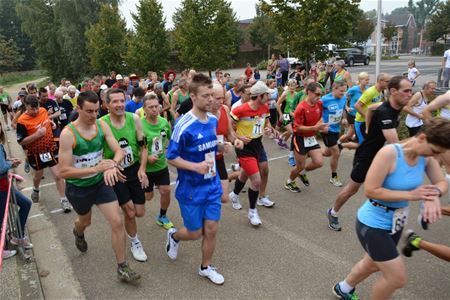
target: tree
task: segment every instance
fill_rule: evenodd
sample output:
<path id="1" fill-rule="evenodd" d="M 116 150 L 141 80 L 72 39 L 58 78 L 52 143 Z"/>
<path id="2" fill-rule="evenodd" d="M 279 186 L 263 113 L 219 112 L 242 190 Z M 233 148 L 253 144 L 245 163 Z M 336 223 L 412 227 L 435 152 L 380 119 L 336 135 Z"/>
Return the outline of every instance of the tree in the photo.
<path id="1" fill-rule="evenodd" d="M 373 9 L 372 10 L 365 12 L 365 14 L 366 18 L 372 20 L 377 18 L 377 10 Z"/>
<path id="2" fill-rule="evenodd" d="M 31 45 L 31 41 L 29 37 L 22 31 L 21 26 L 21 22 L 16 12 L 15 8 L 17 0 L 0 0 L 0 33 L 4 38 L 6 40 L 14 40 L 18 50 L 23 59 L 21 64 L 17 65 L 17 69 L 24 70 L 30 70 L 34 68 L 35 64 L 35 52 Z"/>
<path id="3" fill-rule="evenodd" d="M 285 45 L 299 58 L 305 61 L 309 61 L 309 58 L 314 55 L 319 58 L 324 55 L 324 45 L 331 43 L 339 45 L 343 45 L 347 43 L 347 38 L 352 29 L 352 24 L 358 9 L 359 0 L 336 0 L 332 1 L 324 0 L 273 0 L 269 2 L 264 2 L 263 9 L 269 13 Z"/>
<path id="4" fill-rule="evenodd" d="M 165 28 L 165 19 L 163 15 L 162 5 L 156 0 L 140 0 L 137 6 L 137 14 L 132 14 L 134 24 L 136 32 L 132 37 L 128 48 L 127 61 L 131 70 L 145 75 L 149 70 L 160 73 L 166 71 L 169 59 L 169 50 L 168 35 Z"/>
<path id="5" fill-rule="evenodd" d="M 356 17 L 353 22 L 351 36 L 350 34 L 349 40 L 357 44 L 362 44 L 366 42 L 374 30 L 375 26 L 372 20 L 367 18 L 366 14 L 361 10 L 359 8 Z"/>
<path id="6" fill-rule="evenodd" d="M 427 26 L 427 38 L 432 41 L 435 41 L 441 38 L 446 40 L 446 36 L 450 33 L 450 1 L 443 3 L 439 3 L 437 9 L 436 13 L 431 16 L 429 24 Z"/>
<path id="7" fill-rule="evenodd" d="M 118 7 L 114 5 L 101 5 L 99 16 L 99 21 L 88 28 L 86 32 L 86 44 L 90 65 L 90 69 L 94 72 L 98 72 L 104 74 L 108 74 L 111 70 L 122 71 L 124 68 L 124 59 L 127 49 L 127 39 L 126 22 L 119 14 Z"/>
<path id="8" fill-rule="evenodd" d="M 397 31 L 396 27 L 393 25 L 389 23 L 382 29 L 382 33 L 384 37 L 388 43 L 388 49 L 391 49 L 390 44 L 394 36 L 396 35 Z"/>
<path id="9" fill-rule="evenodd" d="M 180 60 L 188 66 L 198 69 L 213 70 L 217 68 L 225 68 L 231 66 L 232 62 L 232 57 L 237 51 L 237 37 L 239 29 L 235 15 L 228 2 L 221 0 L 185 0 L 182 5 L 176 12 L 173 17 L 175 28 L 174 35 Z"/>
<path id="10" fill-rule="evenodd" d="M 16 70 L 21 64 L 23 60 L 23 56 L 21 55 L 19 50 L 14 41 L 5 39 L 4 37 L 0 35 L 0 74 L 6 72 L 10 72 Z"/>
<path id="11" fill-rule="evenodd" d="M 420 38 L 419 47 L 422 48 L 422 43 L 424 30 L 427 19 L 431 15 L 435 13 L 437 9 L 440 0 L 420 0 L 415 3 L 411 0 L 409 0 L 408 4 L 408 8 L 411 14 L 415 15 L 414 16 L 417 27 L 420 33 Z"/>
<path id="12" fill-rule="evenodd" d="M 261 2 L 255 5 L 256 12 L 256 16 L 253 20 L 248 29 L 248 35 L 251 42 L 253 46 L 259 46 L 262 50 L 269 49 L 268 51 L 270 54 L 270 47 L 271 47 L 277 44 L 279 39 L 277 31 L 273 23 L 268 15 L 261 8 Z"/>

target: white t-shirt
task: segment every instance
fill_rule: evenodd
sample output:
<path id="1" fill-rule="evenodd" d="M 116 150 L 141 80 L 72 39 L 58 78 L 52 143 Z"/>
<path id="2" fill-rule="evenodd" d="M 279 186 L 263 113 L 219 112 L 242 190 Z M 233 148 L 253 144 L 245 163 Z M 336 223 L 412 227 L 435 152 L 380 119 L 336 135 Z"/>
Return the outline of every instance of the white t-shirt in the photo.
<path id="1" fill-rule="evenodd" d="M 409 68 L 408 71 L 408 80 L 412 81 L 415 80 L 416 77 L 418 72 L 417 68 L 413 67 L 414 68 Z"/>
<path id="2" fill-rule="evenodd" d="M 450 68 L 450 49 L 444 52 L 444 56 L 446 59 L 445 68 Z"/>

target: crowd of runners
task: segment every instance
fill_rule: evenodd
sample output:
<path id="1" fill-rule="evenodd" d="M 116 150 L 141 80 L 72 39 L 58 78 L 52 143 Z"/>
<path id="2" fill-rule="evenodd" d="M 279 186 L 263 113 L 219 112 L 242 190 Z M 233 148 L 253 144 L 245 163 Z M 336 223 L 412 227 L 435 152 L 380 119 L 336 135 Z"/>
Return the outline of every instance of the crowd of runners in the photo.
<path id="1" fill-rule="evenodd" d="M 136 219 L 145 216 L 145 203 L 153 198 L 157 189 L 160 197 L 160 210 L 154 221 L 168 232 L 165 250 L 170 259 L 176 260 L 181 241 L 202 239 L 201 248 L 202 257 L 198 273 L 216 284 L 223 284 L 225 279 L 212 264 L 222 205 L 230 205 L 237 210 L 242 209 L 241 194 L 246 185 L 249 204 L 248 221 L 254 228 L 263 224 L 257 209 L 276 205 L 265 192 L 270 177 L 268 159 L 263 143 L 275 143 L 289 152 L 284 188 L 289 192 L 300 193 L 297 178 L 306 186 L 310 186 L 308 174 L 324 167 L 324 157 L 329 157 L 330 184 L 342 188 L 326 213 L 328 226 L 333 231 L 341 231 L 339 211 L 364 183 L 367 200 L 357 212 L 356 232 L 365 253 L 344 280 L 332 287 L 335 295 L 343 299 L 356 299 L 355 286 L 373 273 L 380 271 L 382 275 L 372 289 L 371 299 L 387 299 L 406 282 L 405 264 L 397 249 L 408 215 L 408 201 L 420 201 L 422 207 L 419 219 L 424 230 L 444 214 L 450 215 L 450 207 L 441 206 L 440 197 L 447 195 L 450 169 L 450 91 L 429 102 L 437 85 L 432 81 L 426 82 L 421 90 L 413 95 L 411 81 L 406 77 L 380 73 L 371 86 L 369 74 L 362 72 L 354 83 L 342 60 L 334 63 L 332 84 L 312 73 L 308 76 L 282 75 L 285 86 L 277 87 L 277 80 L 270 75 L 264 80 L 247 72 L 232 82 L 229 75 L 217 69 L 213 79 L 194 70 L 187 70 L 179 74 L 169 70 L 161 79 L 154 71 L 143 79 L 134 74 L 125 77 L 112 71 L 109 77 L 96 76 L 76 86 L 64 78 L 58 86 L 52 83 L 42 89 L 30 84 L 19 92 L 15 101 L 0 88 L 1 106 L 4 117 L 2 124 L 2 143 L 6 130 L 14 129 L 26 159 L 23 164 L 26 172 L 32 171 L 33 179 L 32 202 L 41 200 L 39 187 L 45 168 L 49 168 L 55 182 L 63 212 L 76 212 L 73 230 L 75 245 L 80 252 L 89 250 L 85 232 L 91 223 L 92 207 L 96 205 L 110 225 L 112 236 L 112 247 L 116 257 L 118 278 L 130 283 L 141 278 L 125 261 L 127 236 L 133 258 L 144 263 L 148 258 L 139 238 Z M 403 254 L 410 257 L 414 250 L 423 249 L 450 262 L 450 248 L 425 241 L 414 232 L 408 232 Z M 175 228 L 168 216 L 171 200 L 169 164 L 177 169 L 177 179 L 174 189 L 184 226 Z M 352 171 L 344 188 L 338 172 L 341 151 L 355 151 Z M 397 130 L 402 109 L 408 114 L 405 122 L 411 137 L 401 142 Z M 19 159 L 8 159 L 1 153 L 0 167 L 3 174 L 22 163 Z M 24 224 L 31 204 L 19 191 L 14 191 L 22 198 Z M 25 235 L 14 240 L 31 249 L 32 245 Z M 224 158 L 232 157 L 236 157 L 227 163 L 233 166 L 229 172 Z M 424 184 L 424 175 L 428 176 L 430 183 Z M 446 168 L 447 176 L 441 169 Z"/>

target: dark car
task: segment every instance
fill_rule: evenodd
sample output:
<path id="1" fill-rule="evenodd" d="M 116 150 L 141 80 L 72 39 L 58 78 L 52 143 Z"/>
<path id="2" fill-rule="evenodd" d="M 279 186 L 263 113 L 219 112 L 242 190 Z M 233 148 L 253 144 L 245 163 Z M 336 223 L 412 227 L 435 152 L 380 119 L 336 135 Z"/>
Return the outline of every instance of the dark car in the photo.
<path id="1" fill-rule="evenodd" d="M 370 61 L 370 59 L 369 55 L 363 53 L 360 49 L 356 48 L 347 48 L 345 49 L 340 49 L 336 50 L 335 55 L 336 53 L 336 60 L 340 60 L 341 59 L 345 61 L 346 65 L 350 66 L 350 67 L 354 65 L 356 63 L 363 63 L 364 65 L 368 65 Z"/>

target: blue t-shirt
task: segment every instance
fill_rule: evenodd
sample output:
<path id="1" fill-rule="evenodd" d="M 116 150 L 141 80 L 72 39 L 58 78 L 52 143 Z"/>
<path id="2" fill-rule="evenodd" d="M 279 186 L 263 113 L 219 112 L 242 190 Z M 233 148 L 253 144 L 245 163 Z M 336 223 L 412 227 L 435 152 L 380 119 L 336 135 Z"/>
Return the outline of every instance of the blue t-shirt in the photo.
<path id="1" fill-rule="evenodd" d="M 358 101 L 362 94 L 362 92 L 360 86 L 356 85 L 347 90 L 347 94 L 350 98 L 350 108 L 349 115 L 354 116 L 356 115 L 356 111 L 355 106 L 356 102 Z"/>
<path id="2" fill-rule="evenodd" d="M 346 102 L 346 98 L 344 95 L 341 99 L 336 98 L 330 93 L 321 98 L 323 105 L 323 119 L 324 123 L 329 123 L 329 132 L 340 133 L 340 123 L 342 118 L 343 112 Z"/>
<path id="3" fill-rule="evenodd" d="M 394 147 L 397 153 L 396 166 L 395 170 L 387 175 L 383 183 L 383 187 L 387 189 L 394 190 L 407 191 L 414 190 L 422 184 L 424 180 L 424 173 L 426 166 L 426 161 L 424 157 L 420 156 L 417 162 L 414 166 L 409 166 L 405 159 L 402 146 L 399 144 L 385 145 L 385 147 Z M 391 230 L 394 210 L 387 210 L 382 207 L 373 205 L 368 199 L 357 212 L 357 217 L 360 222 L 370 227 L 386 230 Z M 410 203 L 407 201 L 384 201 L 372 199 L 385 207 L 398 209 L 407 207 Z"/>
<path id="4" fill-rule="evenodd" d="M 208 112 L 208 121 L 204 122 L 198 119 L 192 112 L 188 112 L 177 120 L 168 148 L 166 156 L 168 160 L 173 160 L 179 157 L 187 161 L 199 163 L 206 160 L 207 154 L 215 163 L 215 156 L 217 152 L 217 141 L 216 130 L 218 122 L 217 118 Z M 219 176 L 216 170 L 212 177 L 210 174 L 202 175 L 198 173 L 184 169 L 177 169 L 178 175 L 175 195 L 178 201 L 191 204 L 201 204 L 210 201 L 219 201 L 222 194 L 222 190 Z"/>
<path id="5" fill-rule="evenodd" d="M 135 113 L 135 111 L 143 106 L 143 103 L 141 102 L 136 103 L 135 101 L 131 100 L 127 102 L 126 101 L 125 110 L 127 112 Z"/>

